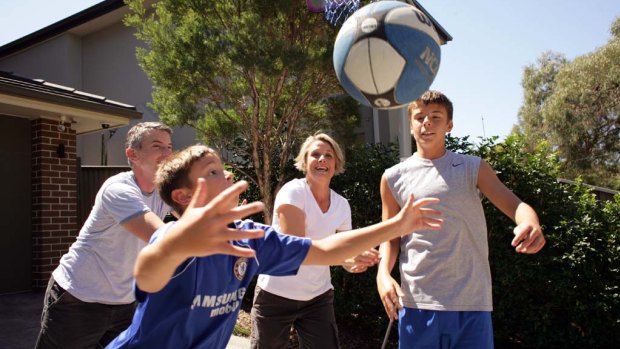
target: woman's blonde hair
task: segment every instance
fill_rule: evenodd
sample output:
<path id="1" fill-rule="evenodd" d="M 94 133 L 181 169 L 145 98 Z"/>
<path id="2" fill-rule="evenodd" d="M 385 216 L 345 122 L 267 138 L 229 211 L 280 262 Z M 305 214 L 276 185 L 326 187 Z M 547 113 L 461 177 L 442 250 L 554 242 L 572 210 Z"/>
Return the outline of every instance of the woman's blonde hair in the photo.
<path id="1" fill-rule="evenodd" d="M 335 171 L 335 175 L 337 175 L 344 172 L 344 164 L 345 160 L 344 155 L 338 143 L 332 138 L 327 134 L 318 132 L 313 135 L 308 137 L 304 142 L 301 147 L 300 151 L 295 159 L 295 167 L 299 170 L 305 174 L 306 172 L 307 158 L 310 146 L 317 141 L 322 141 L 329 144 L 332 148 L 334 152 L 336 162 Z"/>

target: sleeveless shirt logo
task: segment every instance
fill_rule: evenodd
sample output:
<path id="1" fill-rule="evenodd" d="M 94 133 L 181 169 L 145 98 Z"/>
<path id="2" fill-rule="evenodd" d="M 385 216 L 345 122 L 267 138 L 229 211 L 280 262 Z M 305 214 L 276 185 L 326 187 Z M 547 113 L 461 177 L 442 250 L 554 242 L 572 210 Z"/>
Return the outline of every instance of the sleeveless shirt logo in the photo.
<path id="1" fill-rule="evenodd" d="M 248 259 L 244 257 L 239 257 L 235 263 L 234 268 L 234 273 L 235 277 L 239 280 L 243 279 L 246 273 L 248 264 Z"/>

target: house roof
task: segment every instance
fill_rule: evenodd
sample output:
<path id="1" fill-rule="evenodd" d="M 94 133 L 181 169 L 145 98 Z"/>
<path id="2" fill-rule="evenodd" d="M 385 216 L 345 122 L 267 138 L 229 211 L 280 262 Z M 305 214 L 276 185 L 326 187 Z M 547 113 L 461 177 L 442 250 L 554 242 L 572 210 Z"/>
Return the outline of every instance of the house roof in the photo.
<path id="1" fill-rule="evenodd" d="M 0 57 L 6 57 L 21 50 L 54 37 L 98 19 L 126 6 L 123 0 L 106 0 L 62 20 L 0 47 Z M 409 3 L 415 6 L 428 16 L 437 30 L 441 40 L 442 45 L 453 39 L 452 37 L 422 5 L 416 0 L 405 0 Z M 157 1 L 155 0 L 147 0 L 147 6 Z M 114 16 L 113 20 L 121 18 L 123 14 L 119 14 L 119 17 Z"/>
<path id="2" fill-rule="evenodd" d="M 107 124 L 111 128 L 127 125 L 130 119 L 138 119 L 142 117 L 142 113 L 138 112 L 134 106 L 65 86 L 39 79 L 32 79 L 18 76 L 8 72 L 0 71 L 0 114 L 31 118 L 37 118 L 41 117 L 71 122 L 77 134 L 81 134 L 101 129 L 103 124 Z"/>
<path id="3" fill-rule="evenodd" d="M 123 0 L 105 0 L 84 10 L 64 19 L 0 47 L 0 57 L 5 57 L 36 44 L 52 38 L 107 14 L 125 6 Z"/>

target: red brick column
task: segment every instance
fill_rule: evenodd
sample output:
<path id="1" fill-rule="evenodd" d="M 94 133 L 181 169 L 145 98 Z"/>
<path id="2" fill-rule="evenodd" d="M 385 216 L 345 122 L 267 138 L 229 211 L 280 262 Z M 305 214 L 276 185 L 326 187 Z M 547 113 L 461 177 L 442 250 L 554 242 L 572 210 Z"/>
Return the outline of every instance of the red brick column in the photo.
<path id="1" fill-rule="evenodd" d="M 70 129 L 70 124 L 64 124 L 65 130 L 60 133 L 58 121 L 43 119 L 32 120 L 32 216 L 33 258 L 32 262 L 33 270 L 33 289 L 45 288 L 51 272 L 57 267 L 60 258 L 74 241 L 78 233 L 77 220 L 77 199 L 76 136 L 75 131 Z M 59 152 L 59 144 L 64 144 L 64 158 Z"/>

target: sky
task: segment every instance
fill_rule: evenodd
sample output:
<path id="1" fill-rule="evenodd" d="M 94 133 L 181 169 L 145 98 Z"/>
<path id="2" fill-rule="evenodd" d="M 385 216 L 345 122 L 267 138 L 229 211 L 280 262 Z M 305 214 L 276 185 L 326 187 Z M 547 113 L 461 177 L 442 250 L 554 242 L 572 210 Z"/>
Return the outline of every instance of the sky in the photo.
<path id="1" fill-rule="evenodd" d="M 431 88 L 442 91 L 452 100 L 455 109 L 453 135 L 460 137 L 469 135 L 471 140 L 476 141 L 480 137 L 498 136 L 502 139 L 511 132 L 523 100 L 521 81 L 524 67 L 535 63 L 543 52 L 552 51 L 564 54 L 569 60 L 594 51 L 607 43 L 610 37 L 610 28 L 614 19 L 620 16 L 620 0 L 417 0 L 450 34 L 454 39 L 442 47 L 440 68 Z M 98 3 L 101 0 L 0 0 L 0 46 L 13 41 Z"/>

